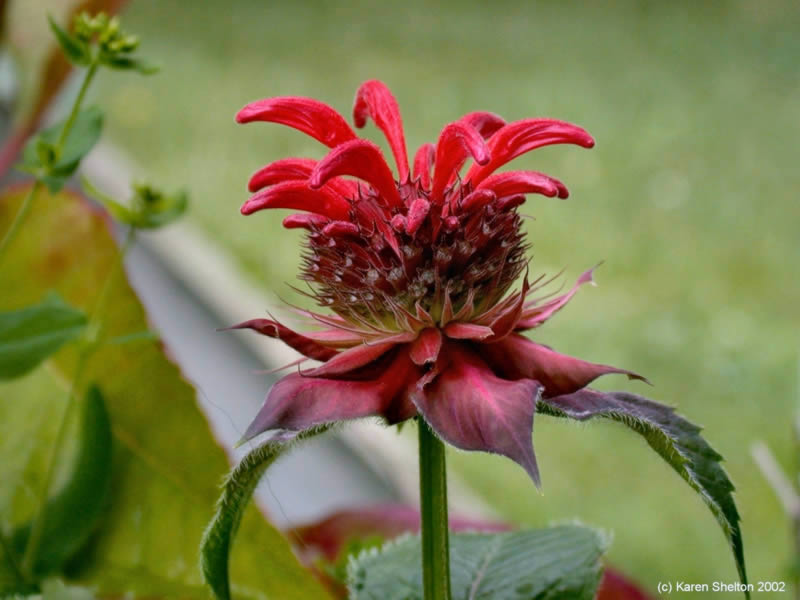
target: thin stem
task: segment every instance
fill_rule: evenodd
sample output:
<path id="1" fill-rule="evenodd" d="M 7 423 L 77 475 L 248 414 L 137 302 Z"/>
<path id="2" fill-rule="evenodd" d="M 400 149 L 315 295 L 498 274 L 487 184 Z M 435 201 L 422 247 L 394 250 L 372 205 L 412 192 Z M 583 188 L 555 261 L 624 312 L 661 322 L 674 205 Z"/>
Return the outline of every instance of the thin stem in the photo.
<path id="1" fill-rule="evenodd" d="M 30 189 L 17 212 L 11 225 L 4 235 L 0 243 L 0 263 L 7 248 L 16 237 L 22 224 L 26 218 L 30 210 L 33 199 L 38 193 L 43 185 L 38 179 Z"/>
<path id="2" fill-rule="evenodd" d="M 446 470 L 444 444 L 431 430 L 421 416 L 418 420 L 419 438 L 421 530 L 422 546 L 422 560 L 424 600 L 450 600 L 449 545 Z"/>
<path id="3" fill-rule="evenodd" d="M 65 445 L 69 420 L 75 405 L 75 397 L 89 359 L 98 346 L 96 338 L 101 329 L 103 312 L 117 274 L 124 262 L 125 257 L 135 238 L 135 227 L 128 230 L 127 235 L 114 263 L 110 268 L 91 314 L 87 330 L 92 338 L 84 344 L 78 356 L 77 362 L 68 394 L 66 406 L 62 415 L 55 441 L 48 465 L 43 487 L 43 491 L 37 511 L 33 519 L 31 533 L 26 546 L 21 565 L 23 574 L 32 575 L 45 527 L 47 501 L 55 478 L 57 463 Z"/>
<path id="4" fill-rule="evenodd" d="M 95 58 L 90 64 L 68 118 L 61 131 L 56 147 L 59 154 L 63 147 L 73 126 L 79 112 L 83 100 L 90 84 L 97 71 L 99 64 Z"/>

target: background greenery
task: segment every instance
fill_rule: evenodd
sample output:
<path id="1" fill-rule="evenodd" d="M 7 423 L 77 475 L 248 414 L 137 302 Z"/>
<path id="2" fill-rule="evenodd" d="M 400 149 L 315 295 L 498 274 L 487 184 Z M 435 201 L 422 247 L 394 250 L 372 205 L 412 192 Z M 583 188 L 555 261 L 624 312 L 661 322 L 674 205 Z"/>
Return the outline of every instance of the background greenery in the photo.
<path id="1" fill-rule="evenodd" d="M 278 215 L 239 216 L 249 174 L 262 165 L 284 156 L 322 157 L 324 148 L 302 134 L 273 125 L 235 126 L 232 115 L 246 102 L 271 95 L 307 95 L 326 101 L 349 116 L 354 91 L 365 78 L 381 78 L 394 90 L 403 112 L 409 148 L 434 139 L 443 125 L 470 110 L 491 110 L 511 119 L 545 115 L 575 122 L 587 128 L 599 142 L 592 151 L 560 146 L 538 151 L 514 162 L 515 168 L 535 168 L 564 179 L 573 194 L 567 202 L 531 197 L 524 210 L 537 217 L 527 225 L 534 248 L 533 271 L 553 272 L 565 267 L 569 281 L 602 258 L 607 262 L 596 275 L 601 287 L 584 289 L 564 313 L 534 336 L 564 352 L 637 370 L 655 382 L 653 390 L 609 378 L 600 387 L 630 389 L 678 406 L 687 418 L 705 425 L 707 438 L 727 459 L 742 517 L 751 580 L 786 579 L 791 537 L 778 504 L 749 458 L 749 445 L 755 438 L 766 438 L 785 465 L 793 462 L 790 418 L 796 406 L 800 286 L 797 277 L 800 173 L 797 164 L 800 131 L 800 10 L 794 1 L 554 3 L 405 2 L 401 3 L 267 3 L 256 0 L 185 2 L 132 0 L 126 13 L 126 26 L 144 37 L 147 54 L 161 61 L 164 72 L 155 78 L 104 77 L 99 87 L 111 138 L 130 150 L 145 174 L 167 187 L 188 185 L 193 201 L 192 220 L 233 251 L 256 281 L 295 301 L 285 282 L 294 283 L 300 235 L 281 230 Z M 715 521 L 689 488 L 635 436 L 613 425 L 576 426 L 540 418 L 534 430 L 546 495 L 539 497 L 520 468 L 505 459 L 458 452 L 450 462 L 508 519 L 534 525 L 574 517 L 616 532 L 610 559 L 643 580 L 736 581 L 734 566 Z M 382 142 L 371 125 L 366 135 Z"/>

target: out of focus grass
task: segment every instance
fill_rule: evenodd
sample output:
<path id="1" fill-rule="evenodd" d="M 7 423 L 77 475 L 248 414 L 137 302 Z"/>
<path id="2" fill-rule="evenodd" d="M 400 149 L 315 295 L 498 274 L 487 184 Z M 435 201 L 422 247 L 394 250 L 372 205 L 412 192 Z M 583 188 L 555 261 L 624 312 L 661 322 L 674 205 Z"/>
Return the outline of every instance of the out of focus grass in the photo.
<path id="1" fill-rule="evenodd" d="M 608 378 L 600 387 L 625 387 L 678 406 L 685 416 L 706 426 L 706 436 L 727 459 L 743 518 L 746 553 L 752 580 L 785 580 L 791 538 L 778 504 L 753 465 L 747 450 L 752 440 L 764 437 L 786 464 L 793 461 L 789 420 L 797 402 L 800 239 L 798 144 L 800 137 L 800 12 L 795 1 L 564 3 L 399 3 L 267 3 L 255 0 L 131 2 L 125 25 L 144 37 L 143 53 L 164 65 L 158 77 L 104 76 L 100 87 L 112 138 L 130 150 L 148 177 L 168 186 L 188 185 L 193 199 L 192 219 L 236 254 L 256 280 L 290 298 L 285 282 L 294 282 L 299 234 L 281 230 L 277 214 L 238 215 L 251 171 L 285 155 L 322 157 L 324 148 L 302 134 L 273 125 L 235 126 L 232 115 L 246 102 L 265 96 L 292 94 L 317 97 L 348 113 L 356 86 L 366 78 L 382 78 L 394 91 L 402 107 L 410 148 L 433 139 L 445 123 L 472 109 L 492 110 L 509 119 L 546 115 L 583 124 L 599 141 L 592 151 L 562 146 L 540 150 L 514 163 L 562 177 L 573 193 L 567 202 L 531 197 L 525 209 L 537 218 L 528 226 L 535 253 L 533 271 L 566 268 L 569 279 L 603 258 L 598 289 L 584 289 L 570 307 L 535 337 L 567 353 L 636 370 L 656 383 L 653 389 Z M 534 427 L 546 494 L 539 497 L 520 468 L 501 458 L 458 452 L 450 462 L 509 519 L 530 525 L 574 517 L 616 532 L 610 560 L 645 580 L 734 581 L 736 572 L 722 535 L 701 501 L 633 434 L 609 423 L 575 427 L 541 417 Z"/>

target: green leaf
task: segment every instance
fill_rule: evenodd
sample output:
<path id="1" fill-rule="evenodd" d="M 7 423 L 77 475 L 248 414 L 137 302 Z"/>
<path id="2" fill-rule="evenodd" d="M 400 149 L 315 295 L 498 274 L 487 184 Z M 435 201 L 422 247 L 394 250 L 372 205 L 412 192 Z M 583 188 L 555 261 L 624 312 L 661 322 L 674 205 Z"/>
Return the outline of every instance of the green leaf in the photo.
<path id="1" fill-rule="evenodd" d="M 131 207 L 125 206 L 99 190 L 87 179 L 83 177 L 81 179 L 85 192 L 91 197 L 106 207 L 109 212 L 118 222 L 142 229 L 156 229 L 171 223 L 183 215 L 188 207 L 188 194 L 182 191 L 170 196 L 165 195 L 147 185 L 134 185 L 134 195 L 131 201 Z"/>
<path id="2" fill-rule="evenodd" d="M 554 416 L 570 418 L 583 421 L 596 417 L 601 417 L 620 422 L 642 435 L 648 443 L 700 496 L 714 514 L 724 533 L 732 550 L 742 584 L 747 584 L 740 519 L 732 494 L 734 487 L 721 465 L 722 456 L 713 449 L 700 434 L 701 428 L 676 414 L 672 407 L 666 406 L 637 395 L 624 392 L 605 393 L 589 389 L 585 389 L 573 394 L 540 400 L 536 411 Z"/>
<path id="3" fill-rule="evenodd" d="M 63 344 L 80 336 L 87 323 L 86 315 L 81 311 L 69 305 L 55 293 L 50 293 L 40 303 L 17 310 L 0 312 L 0 381 L 20 377 L 33 369 L 45 359 L 57 351 Z"/>
<path id="4" fill-rule="evenodd" d="M 101 110 L 96 105 L 79 111 L 60 152 L 57 156 L 46 149 L 57 146 L 65 122 L 60 122 L 43 130 L 29 140 L 23 149 L 21 169 L 41 176 L 52 193 L 59 191 L 67 179 L 74 173 L 83 157 L 94 147 L 102 132 L 103 118 Z"/>
<path id="5" fill-rule="evenodd" d="M 269 440 L 247 454 L 223 481 L 223 492 L 218 501 L 215 515 L 204 534 L 201 546 L 201 566 L 206 582 L 211 588 L 216 598 L 220 600 L 230 600 L 229 560 L 233 543 L 245 510 L 254 491 L 266 469 L 292 444 L 325 431 L 328 428 L 321 428 L 300 434 L 289 442 Z"/>
<path id="6" fill-rule="evenodd" d="M 40 530 L 37 535 L 35 555 L 31 559 L 31 572 L 37 579 L 58 572 L 65 562 L 82 548 L 95 528 L 107 504 L 111 481 L 112 438 L 111 425 L 102 394 L 96 386 L 91 386 L 84 398 L 76 399 L 76 410 L 65 438 L 71 442 L 66 447 L 65 455 L 56 458 L 58 485 L 47 501 Z M 12 545 L 18 556 L 23 556 L 27 549 L 34 526 L 31 521 L 16 529 L 12 537 Z"/>
<path id="7" fill-rule="evenodd" d="M 42 600 L 93 600 L 95 597 L 91 591 L 85 588 L 76 586 L 69 586 L 59 579 L 48 579 L 42 585 Z"/>
<path id="8" fill-rule="evenodd" d="M 114 199 L 100 191 L 85 177 L 81 177 L 81 183 L 87 195 L 101 204 L 106 208 L 114 219 L 118 222 L 126 224 L 133 225 L 136 220 L 136 216 L 134 212 Z"/>
<path id="9" fill-rule="evenodd" d="M 101 63 L 113 69 L 120 70 L 132 70 L 144 75 L 150 75 L 160 72 L 160 66 L 140 58 L 103 53 L 100 58 Z"/>
<path id="10" fill-rule="evenodd" d="M 597 531 L 577 525 L 564 525 L 546 529 L 494 534 L 465 533 L 452 535 L 450 539 L 451 589 L 453 598 L 468 600 L 593 600 L 602 574 L 601 558 L 608 545 L 606 537 Z M 351 560 L 348 570 L 350 600 L 423 600 L 420 536 L 409 536 L 387 544 L 380 552 L 368 551 Z"/>
<path id="11" fill-rule="evenodd" d="M 88 65 L 91 59 L 90 50 L 88 44 L 63 30 L 54 20 L 49 14 L 48 19 L 50 27 L 64 53 L 73 64 L 80 65 Z"/>
<path id="12" fill-rule="evenodd" d="M 225 451 L 216 444 L 206 420 L 196 403 L 196 391 L 188 384 L 157 342 L 142 342 L 134 346 L 107 344 L 87 362 L 84 378 L 101 386 L 112 424 L 114 450 L 112 460 L 113 478 L 108 510 L 90 544 L 69 562 L 69 581 L 87 585 L 101 596 L 209 598 L 199 565 L 198 550 L 204 529 L 212 517 L 221 479 L 230 469 Z M 22 306 L 54 286 L 74 306 L 91 308 L 106 277 L 118 260 L 117 247 L 108 229 L 108 220 L 78 195 L 62 192 L 53 200 L 43 193 L 33 203 L 46 202 L 47 210 L 33 210 L 15 243 L 15 252 L 4 257 L 0 306 Z M 0 387 L 0 523 L 6 532 L 31 519 L 31 495 L 42 488 L 43 473 L 55 434 L 55 415 L 63 411 L 64 383 L 73 377 L 76 350 L 69 347 L 30 376 Z M 297 600 L 327 598 L 325 590 L 298 562 L 285 538 L 265 520 L 253 505 L 244 514 L 231 561 L 231 577 L 237 598 Z M 100 342 L 148 328 L 146 315 L 127 282 L 121 277 L 111 286 Z M 0 233 L 5 230 L 28 188 L 16 188 L 14 192 L 0 197 Z"/>

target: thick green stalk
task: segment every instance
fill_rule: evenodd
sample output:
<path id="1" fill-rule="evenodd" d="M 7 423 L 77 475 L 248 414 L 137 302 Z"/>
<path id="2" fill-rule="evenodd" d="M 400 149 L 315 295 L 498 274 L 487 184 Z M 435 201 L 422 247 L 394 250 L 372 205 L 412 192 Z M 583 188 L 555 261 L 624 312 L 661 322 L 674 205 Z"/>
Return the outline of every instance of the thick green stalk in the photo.
<path id="1" fill-rule="evenodd" d="M 450 600 L 449 543 L 446 470 L 444 444 L 433 432 L 421 416 L 418 420 L 419 438 L 420 492 L 423 587 L 425 600 Z"/>

